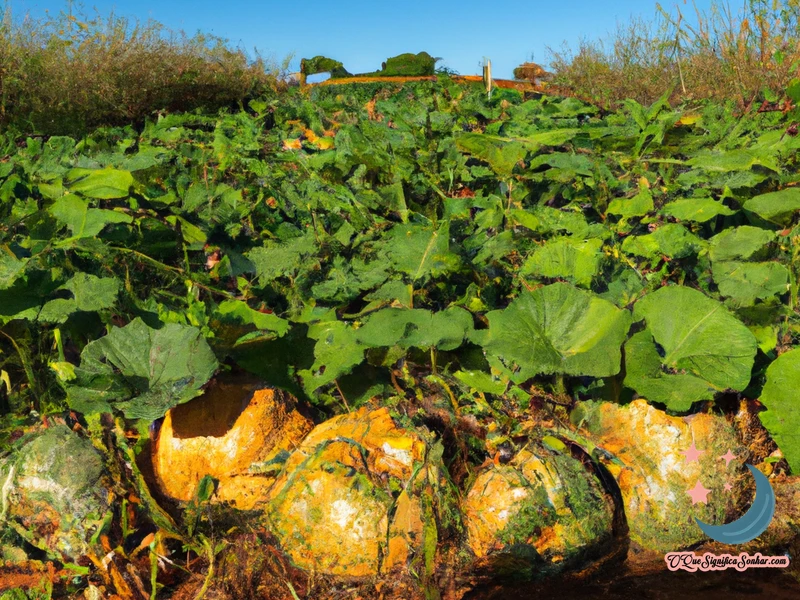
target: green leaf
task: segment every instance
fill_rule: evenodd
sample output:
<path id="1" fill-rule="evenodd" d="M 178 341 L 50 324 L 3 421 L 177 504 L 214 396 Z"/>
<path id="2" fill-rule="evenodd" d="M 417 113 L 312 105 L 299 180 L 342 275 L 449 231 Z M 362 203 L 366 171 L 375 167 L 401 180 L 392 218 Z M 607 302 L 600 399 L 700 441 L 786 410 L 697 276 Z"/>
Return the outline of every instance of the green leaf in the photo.
<path id="1" fill-rule="evenodd" d="M 112 328 L 109 334 L 88 344 L 82 351 L 80 366 L 75 369 L 76 379 L 66 385 L 68 405 L 74 410 L 86 414 L 120 411 L 128 418 L 154 420 L 164 415 L 166 411 L 201 394 L 201 390 L 218 368 L 217 360 L 198 328 L 173 323 L 167 324 L 160 329 L 152 329 L 138 318 L 122 328 Z"/>
<path id="2" fill-rule="evenodd" d="M 757 227 L 749 226 L 741 226 L 736 228 L 727 229 L 716 235 L 709 240 L 709 255 L 712 261 L 723 261 L 737 259 L 749 259 L 768 243 L 775 239 L 775 233 L 771 231 Z"/>
<path id="3" fill-rule="evenodd" d="M 305 235 L 293 238 L 286 242 L 280 243 L 271 243 L 267 246 L 252 249 L 245 255 L 253 262 L 261 286 L 283 276 L 292 276 L 301 265 L 304 258 L 316 252 L 317 246 L 312 232 Z"/>
<path id="4" fill-rule="evenodd" d="M 619 274 L 612 276 L 608 282 L 608 290 L 599 296 L 612 302 L 619 307 L 624 307 L 630 304 L 640 293 L 644 288 L 644 282 L 641 275 L 633 269 L 628 267 L 624 267 Z"/>
<path id="5" fill-rule="evenodd" d="M 774 262 L 752 263 L 731 261 L 713 262 L 712 269 L 712 275 L 721 295 L 730 298 L 736 307 L 751 306 L 759 299 L 765 299 L 775 295 L 783 294 L 789 292 L 789 284 L 790 274 L 788 269 L 780 263 Z"/>
<path id="6" fill-rule="evenodd" d="M 767 368 L 765 385 L 760 398 L 767 410 L 759 413 L 759 418 L 776 442 L 794 474 L 800 472 L 800 405 L 797 398 L 797 392 L 800 387 L 800 348 L 795 348 L 781 355 Z"/>
<path id="7" fill-rule="evenodd" d="M 445 221 L 435 231 L 432 226 L 408 225 L 396 225 L 387 233 L 383 253 L 388 259 L 393 269 L 409 276 L 412 281 L 422 280 L 455 270 L 459 264 L 459 257 L 449 251 L 449 222 Z"/>
<path id="8" fill-rule="evenodd" d="M 752 324 L 747 326 L 757 339 L 759 349 L 766 354 L 774 350 L 777 346 L 777 340 L 779 329 L 777 326 L 773 326 L 767 325 L 765 326 Z"/>
<path id="9" fill-rule="evenodd" d="M 748 149 L 737 149 L 724 152 L 706 152 L 688 160 L 689 165 L 713 172 L 726 172 L 750 170 L 755 165 L 763 166 L 775 172 L 780 172 L 780 168 L 775 162 L 772 157 L 766 156 L 761 152 Z"/>
<path id="10" fill-rule="evenodd" d="M 189 250 L 202 250 L 207 240 L 207 236 L 205 232 L 190 222 L 180 216 L 170 215 L 165 218 L 165 221 L 174 226 L 180 223 L 182 237 L 184 242 Z"/>
<path id="11" fill-rule="evenodd" d="M 205 475 L 198 484 L 194 496 L 195 503 L 199 504 L 207 502 L 211 499 L 216 487 L 214 479 L 209 475 Z"/>
<path id="12" fill-rule="evenodd" d="M 684 258 L 695 253 L 703 247 L 704 243 L 701 239 L 688 231 L 680 224 L 670 223 L 660 227 L 650 234 L 639 236 L 626 237 L 622 244 L 622 251 L 628 254 L 632 254 L 649 258 L 657 258 L 660 254 L 672 258 Z"/>
<path id="13" fill-rule="evenodd" d="M 564 442 L 555 436 L 548 435 L 541 438 L 542 444 L 549 449 L 558 452 L 564 453 L 568 452 L 568 448 Z"/>
<path id="14" fill-rule="evenodd" d="M 451 307 L 443 311 L 435 313 L 422 309 L 411 309 L 389 308 L 378 311 L 369 317 L 363 326 L 357 330 L 357 340 L 366 347 L 387 347 L 397 345 L 405 349 L 416 347 L 427 349 L 433 347 L 446 351 L 458 348 L 473 329 L 472 317 L 469 312 L 459 307 Z"/>
<path id="15" fill-rule="evenodd" d="M 558 373 L 602 377 L 612 376 L 619 372 L 621 361 L 621 347 L 630 325 L 630 312 L 616 308 L 612 303 L 567 284 L 559 283 L 521 294 L 504 310 L 490 311 L 486 316 L 489 322 L 489 331 L 476 332 L 475 338 L 484 348 L 487 354 L 498 359 L 514 372 L 513 381 L 520 383 L 538 374 Z"/>
<path id="16" fill-rule="evenodd" d="M 132 217 L 123 213 L 110 210 L 90 208 L 86 200 L 71 195 L 60 198 L 50 207 L 50 211 L 56 219 L 67 226 L 74 238 L 96 237 L 106 225 L 113 223 L 132 223 Z"/>
<path id="17" fill-rule="evenodd" d="M 624 385 L 634 390 L 641 396 L 651 401 L 665 404 L 667 409 L 680 412 L 689 410 L 694 402 L 713 399 L 716 390 L 707 382 L 701 378 L 688 373 L 670 372 L 665 369 L 651 332 L 647 329 L 634 335 L 625 343 L 625 360 L 626 374 Z"/>
<path id="18" fill-rule="evenodd" d="M 719 215 L 734 215 L 736 212 L 718 201 L 706 197 L 704 198 L 688 198 L 676 200 L 665 205 L 662 210 L 662 214 L 666 214 L 682 221 L 706 222 Z"/>
<path id="19" fill-rule="evenodd" d="M 0 246 L 0 289 L 6 289 L 12 286 L 17 278 L 23 273 L 28 259 L 19 260 L 12 252 L 6 252 Z"/>
<path id="20" fill-rule="evenodd" d="M 573 139 L 584 132 L 580 129 L 571 128 L 567 129 L 555 129 L 536 133 L 520 139 L 532 150 L 538 149 L 538 146 L 560 146 Z"/>
<path id="21" fill-rule="evenodd" d="M 341 321 L 331 321 L 312 325 L 309 329 L 308 337 L 317 340 L 314 350 L 315 361 L 310 369 L 298 371 L 305 389 L 310 394 L 322 386 L 332 382 L 339 377 L 348 373 L 364 360 L 364 352 L 366 347 L 358 341 L 358 331 L 351 326 Z"/>
<path id="22" fill-rule="evenodd" d="M 357 257 L 349 260 L 340 254 L 334 257 L 333 266 L 329 272 L 326 280 L 314 286 L 312 290 L 315 298 L 319 300 L 326 300 L 343 303 L 355 299 L 361 292 L 373 289 L 383 283 L 388 277 L 389 261 L 378 259 L 368 263 Z M 409 287 L 401 282 L 397 282 L 403 287 Z"/>
<path id="23" fill-rule="evenodd" d="M 745 326 L 719 302 L 706 296 L 702 292 L 686 287 L 671 285 L 662 288 L 638 300 L 634 307 L 634 320 L 645 320 L 655 342 L 663 348 L 664 355 L 660 362 L 668 372 L 685 372 L 700 378 L 714 388 L 721 391 L 727 389 L 742 390 L 749 384 L 757 346 L 756 338 Z"/>
<path id="24" fill-rule="evenodd" d="M 59 298 L 45 302 L 37 318 L 41 322 L 62 323 L 73 313 L 77 311 L 96 311 L 112 307 L 115 303 L 121 285 L 119 280 L 115 278 L 101 278 L 85 273 L 78 273 L 58 290 L 67 290 L 73 294 L 73 298 Z"/>
<path id="25" fill-rule="evenodd" d="M 800 103 L 800 79 L 796 78 L 792 78 L 789 82 L 786 89 L 786 93 L 789 98 L 796 104 Z"/>
<path id="26" fill-rule="evenodd" d="M 467 371 L 459 370 L 453 374 L 455 378 L 471 388 L 480 392 L 488 393 L 498 395 L 504 394 L 508 386 L 508 381 L 497 380 L 488 373 L 481 371 Z"/>
<path id="27" fill-rule="evenodd" d="M 654 210 L 653 196 L 647 187 L 642 187 L 638 193 L 631 198 L 616 198 L 610 202 L 607 209 L 607 213 L 619 215 L 624 218 L 638 217 L 643 216 Z"/>
<path id="28" fill-rule="evenodd" d="M 254 327 L 258 330 L 272 332 L 278 337 L 285 335 L 290 327 L 289 322 L 272 314 L 264 313 L 249 307 L 246 302 L 239 300 L 226 300 L 221 303 L 213 313 L 212 318 L 219 321 L 219 328 L 224 329 L 233 329 L 237 338 L 243 336 L 250 330 L 248 326 Z"/>
<path id="29" fill-rule="evenodd" d="M 746 201 L 743 206 L 744 209 L 751 212 L 768 221 L 781 225 L 788 223 L 796 211 L 800 210 L 800 188 L 796 187 L 791 187 L 779 191 L 758 195 Z"/>
<path id="30" fill-rule="evenodd" d="M 71 192 L 78 193 L 87 198 L 104 199 L 124 198 L 129 195 L 129 191 L 134 182 L 133 176 L 127 171 L 108 168 L 100 170 L 84 169 L 75 168 L 69 171 L 66 175 L 65 184 Z"/>
<path id="31" fill-rule="evenodd" d="M 488 163 L 497 174 L 506 178 L 510 177 L 515 165 L 527 156 L 527 150 L 524 144 L 506 138 L 484 134 L 466 133 L 456 138 L 456 145 L 461 151 L 466 152 Z"/>
<path id="32" fill-rule="evenodd" d="M 601 250 L 603 243 L 600 239 L 578 240 L 571 238 L 560 238 L 549 241 L 528 258 L 521 270 L 521 274 L 543 277 L 567 279 L 576 285 L 586 287 L 590 286 L 594 277 L 598 274 L 603 254 Z"/>
<path id="33" fill-rule="evenodd" d="M 556 152 L 538 155 L 531 160 L 528 169 L 532 171 L 543 165 L 547 165 L 552 168 L 545 172 L 546 178 L 564 183 L 571 182 L 579 175 L 591 176 L 594 163 L 591 158 L 584 155 L 564 152 Z"/>

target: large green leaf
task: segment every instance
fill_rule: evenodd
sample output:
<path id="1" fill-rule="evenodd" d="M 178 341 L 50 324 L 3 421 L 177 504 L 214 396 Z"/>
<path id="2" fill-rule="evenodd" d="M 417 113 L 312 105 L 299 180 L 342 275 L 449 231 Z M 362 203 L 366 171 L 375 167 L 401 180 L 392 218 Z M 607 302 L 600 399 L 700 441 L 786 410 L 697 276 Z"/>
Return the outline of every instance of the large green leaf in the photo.
<path id="1" fill-rule="evenodd" d="M 108 335 L 89 343 L 82 351 L 80 366 L 74 369 L 75 378 L 66 383 L 68 405 L 73 409 L 85 414 L 121 411 L 127 418 L 156 419 L 164 415 L 166 411 L 201 394 L 201 390 L 218 368 L 217 360 L 200 331 L 194 327 L 171 323 L 154 330 L 138 318 L 122 328 L 112 328 Z"/>
<path id="2" fill-rule="evenodd" d="M 511 176 L 514 166 L 526 156 L 527 150 L 524 144 L 503 137 L 473 133 L 466 133 L 456 138 L 456 144 L 459 149 L 472 155 L 488 163 L 497 174 L 507 178 Z"/>
<path id="3" fill-rule="evenodd" d="M 751 306 L 758 300 L 789 292 L 789 284 L 790 274 L 788 269 L 780 263 L 774 262 L 755 263 L 731 261 L 713 262 L 712 274 L 722 296 L 730 298 L 736 307 Z"/>
<path id="4" fill-rule="evenodd" d="M 786 458 L 793 473 L 800 473 L 800 403 L 798 399 L 798 390 L 800 390 L 800 348 L 796 348 L 779 356 L 768 368 L 766 374 L 766 382 L 760 398 L 767 410 L 758 414 L 759 418 L 776 442 Z"/>
<path id="5" fill-rule="evenodd" d="M 709 240 L 709 255 L 712 261 L 722 261 L 738 259 L 749 259 L 771 241 L 775 238 L 775 233 L 771 231 L 757 227 L 749 226 L 741 226 L 736 228 L 727 229 L 716 235 Z"/>
<path id="6" fill-rule="evenodd" d="M 706 197 L 704 198 L 688 198 L 676 200 L 665 205 L 662 210 L 662 213 L 673 217 L 679 220 L 684 221 L 705 222 L 719 215 L 732 215 L 736 212 L 718 201 L 711 198 Z"/>
<path id="7" fill-rule="evenodd" d="M 680 411 L 689 410 L 693 402 L 713 399 L 716 390 L 703 379 L 689 373 L 665 370 L 651 332 L 646 329 L 633 335 L 625 344 L 625 362 L 626 374 L 624 384 L 648 400 L 665 404 L 669 410 Z"/>
<path id="8" fill-rule="evenodd" d="M 487 354 L 498 359 L 514 372 L 514 381 L 519 383 L 539 374 L 558 373 L 602 377 L 614 375 L 619 372 L 621 364 L 621 347 L 630 325 L 630 313 L 588 292 L 580 290 L 568 284 L 558 283 L 520 294 L 506 309 L 488 312 L 489 330 L 477 332 L 473 338 L 483 346 Z"/>
<path id="9" fill-rule="evenodd" d="M 387 234 L 382 252 L 388 259 L 394 269 L 409 276 L 412 281 L 417 281 L 436 276 L 456 269 L 459 264 L 459 257 L 450 251 L 449 224 L 446 220 L 435 230 L 433 226 L 411 225 L 395 225 Z"/>
<path id="10" fill-rule="evenodd" d="M 701 292 L 684 286 L 667 286 L 640 299 L 634 306 L 634 319 L 645 320 L 655 342 L 663 348 L 662 366 L 667 372 L 692 374 L 719 391 L 727 389 L 742 390 L 749 384 L 758 343 L 750 330 L 719 302 L 706 296 Z"/>
<path id="11" fill-rule="evenodd" d="M 63 322 L 73 313 L 77 311 L 95 311 L 111 307 L 115 304 L 121 281 L 115 278 L 101 278 L 85 273 L 78 273 L 58 290 L 72 292 L 73 298 L 59 298 L 48 301 L 43 305 L 37 319 L 42 322 L 53 322 L 58 323 Z"/>
<path id="12" fill-rule="evenodd" d="M 241 343 L 265 340 L 283 336 L 290 330 L 289 322 L 272 314 L 253 309 L 243 300 L 225 300 L 214 311 L 211 318 L 211 325 L 215 331 L 216 337 L 231 346 Z"/>
<path id="13" fill-rule="evenodd" d="M 389 308 L 381 310 L 371 315 L 364 325 L 357 330 L 357 340 L 366 346 L 379 347 L 398 345 L 403 348 L 417 347 L 426 349 L 433 347 L 446 351 L 456 349 L 473 330 L 472 315 L 461 307 L 451 307 L 443 311 L 435 313 L 422 309 L 407 309 Z"/>
<path id="14" fill-rule="evenodd" d="M 326 280 L 313 286 L 314 297 L 322 301 L 345 302 L 355 299 L 361 292 L 373 289 L 385 282 L 389 275 L 387 271 L 389 264 L 387 260 L 378 260 L 367 262 L 357 257 L 350 260 L 341 255 L 337 255 L 333 261 L 333 266 L 329 272 Z"/>
<path id="15" fill-rule="evenodd" d="M 15 281 L 24 271 L 28 259 L 19 260 L 13 253 L 4 251 L 4 248 L 0 247 L 0 289 L 6 289 L 12 285 Z"/>
<path id="16" fill-rule="evenodd" d="M 561 238 L 548 241 L 545 245 L 535 251 L 522 267 L 521 273 L 544 277 L 566 279 L 579 286 L 589 287 L 593 279 L 599 272 L 601 260 L 603 256 L 601 249 L 603 243 L 600 239 L 578 240 L 571 238 Z"/>
<path id="17" fill-rule="evenodd" d="M 642 187 L 636 195 L 630 198 L 615 198 L 608 204 L 607 213 L 619 215 L 624 218 L 628 218 L 646 215 L 654 209 L 654 204 L 652 194 L 647 187 Z"/>
<path id="18" fill-rule="evenodd" d="M 788 223 L 791 219 L 793 214 L 800 209 L 800 188 L 796 187 L 791 187 L 775 192 L 758 195 L 746 201 L 743 206 L 745 210 L 749 211 L 768 221 L 782 225 Z"/>
<path id="19" fill-rule="evenodd" d="M 301 265 L 304 258 L 314 253 L 317 247 L 314 237 L 310 232 L 302 236 L 296 237 L 282 243 L 272 242 L 268 246 L 254 248 L 245 255 L 254 263 L 259 280 L 262 285 L 270 282 L 281 276 L 291 276 Z"/>
<path id="20" fill-rule="evenodd" d="M 640 236 L 629 236 L 623 241 L 622 248 L 623 252 L 648 258 L 656 258 L 662 255 L 672 258 L 684 258 L 695 253 L 703 247 L 704 243 L 700 238 L 686 230 L 681 224 L 669 223 L 658 228 L 652 233 Z"/>
<path id="21" fill-rule="evenodd" d="M 364 360 L 364 352 L 366 347 L 358 341 L 357 330 L 350 325 L 341 321 L 328 321 L 315 324 L 309 328 L 308 337 L 317 340 L 314 350 L 315 361 L 311 368 L 299 371 L 305 389 L 310 394 L 320 387 L 334 381 L 339 377 L 348 373 Z"/>
<path id="22" fill-rule="evenodd" d="M 772 158 L 759 151 L 748 149 L 737 149 L 725 152 L 705 152 L 687 161 L 691 165 L 708 171 L 721 172 L 727 172 L 749 170 L 756 165 L 762 166 L 777 172 L 781 170 Z"/>
<path id="23" fill-rule="evenodd" d="M 132 223 L 132 216 L 119 212 L 105 209 L 89 208 L 88 202 L 76 196 L 69 195 L 59 199 L 50 207 L 50 211 L 58 220 L 66 225 L 71 232 L 73 238 L 80 238 L 93 237 L 100 233 L 106 225 L 113 223 Z"/>
<path id="24" fill-rule="evenodd" d="M 71 192 L 78 193 L 87 198 L 102 199 L 126 198 L 134 181 L 131 172 L 109 168 L 98 170 L 76 168 L 69 171 L 66 175 L 65 183 Z"/>

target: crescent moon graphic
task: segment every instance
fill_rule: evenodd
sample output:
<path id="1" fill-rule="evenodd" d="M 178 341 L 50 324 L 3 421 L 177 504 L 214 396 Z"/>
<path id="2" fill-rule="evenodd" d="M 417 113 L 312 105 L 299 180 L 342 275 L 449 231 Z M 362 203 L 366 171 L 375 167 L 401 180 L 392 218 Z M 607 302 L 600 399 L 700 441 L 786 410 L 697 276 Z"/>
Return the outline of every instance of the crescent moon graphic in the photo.
<path id="1" fill-rule="evenodd" d="M 716 541 L 728 544 L 741 544 L 753 540 L 766 530 L 772 520 L 775 510 L 776 502 L 773 488 L 764 474 L 750 464 L 746 464 L 756 481 L 756 493 L 752 504 L 745 514 L 738 519 L 723 525 L 710 525 L 700 520 L 695 517 L 695 521 L 705 534 Z"/>

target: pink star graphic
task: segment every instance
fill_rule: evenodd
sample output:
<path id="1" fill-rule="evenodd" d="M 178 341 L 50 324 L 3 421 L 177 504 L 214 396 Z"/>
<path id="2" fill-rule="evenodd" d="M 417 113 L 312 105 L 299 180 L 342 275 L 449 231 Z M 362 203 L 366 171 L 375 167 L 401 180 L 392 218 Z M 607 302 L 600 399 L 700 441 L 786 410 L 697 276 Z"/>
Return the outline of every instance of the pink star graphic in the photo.
<path id="1" fill-rule="evenodd" d="M 727 468 L 731 460 L 733 460 L 737 456 L 730 451 L 732 450 L 728 450 L 726 454 L 719 457 L 720 459 L 724 459 L 726 462 L 726 468 Z"/>
<path id="2" fill-rule="evenodd" d="M 679 452 L 685 455 L 687 463 L 697 460 L 699 463 L 699 458 L 700 454 L 704 453 L 705 451 L 698 450 L 695 445 L 694 440 L 689 450 Z"/>
<path id="3" fill-rule="evenodd" d="M 694 487 L 686 492 L 691 496 L 693 505 L 699 502 L 707 503 L 707 494 L 711 491 L 705 488 L 699 480 Z"/>
<path id="4" fill-rule="evenodd" d="M 731 491 L 732 489 L 732 488 L 731 484 L 727 483 L 723 485 L 725 491 Z"/>

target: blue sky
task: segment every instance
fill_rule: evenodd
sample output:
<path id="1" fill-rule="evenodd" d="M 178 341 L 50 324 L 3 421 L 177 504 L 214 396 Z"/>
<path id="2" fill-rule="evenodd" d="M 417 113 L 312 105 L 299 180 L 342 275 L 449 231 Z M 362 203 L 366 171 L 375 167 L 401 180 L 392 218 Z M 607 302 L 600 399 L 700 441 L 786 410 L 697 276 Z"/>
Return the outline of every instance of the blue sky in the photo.
<path id="1" fill-rule="evenodd" d="M 526 60 L 547 64 L 546 46 L 559 47 L 565 42 L 574 47 L 581 38 L 606 38 L 615 28 L 617 22 L 627 22 L 632 14 L 652 18 L 656 12 L 655 0 L 544 0 L 479 2 L 475 0 L 420 1 L 406 0 L 399 2 L 352 0 L 341 2 L 330 0 L 145 0 L 137 1 L 89 0 L 83 7 L 91 14 L 95 8 L 105 15 L 113 9 L 116 14 L 143 20 L 153 18 L 174 29 L 182 29 L 190 34 L 200 30 L 226 38 L 249 51 L 256 47 L 265 57 L 281 59 L 294 52 L 293 69 L 299 68 L 299 58 L 322 54 L 341 61 L 353 73 L 377 70 L 386 58 L 405 52 L 425 51 L 444 59 L 440 64 L 464 74 L 479 74 L 482 57 L 491 58 L 495 78 L 511 78 L 513 68 Z M 67 8 L 66 0 L 0 0 L 0 6 L 10 4 L 15 15 L 43 16 L 45 9 L 56 13 Z M 679 3 L 684 14 L 693 12 L 692 4 L 685 5 L 683 0 L 663 0 L 662 5 L 669 10 Z M 707 7 L 711 0 L 695 0 L 700 9 Z"/>

